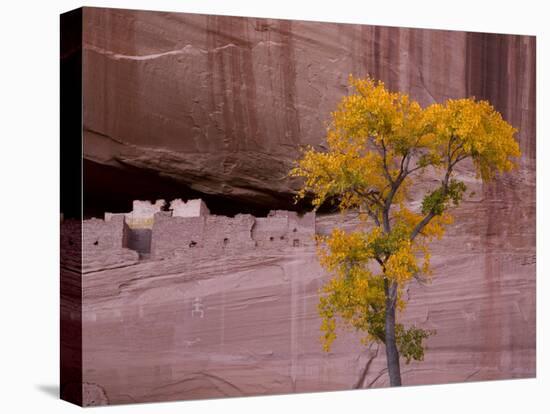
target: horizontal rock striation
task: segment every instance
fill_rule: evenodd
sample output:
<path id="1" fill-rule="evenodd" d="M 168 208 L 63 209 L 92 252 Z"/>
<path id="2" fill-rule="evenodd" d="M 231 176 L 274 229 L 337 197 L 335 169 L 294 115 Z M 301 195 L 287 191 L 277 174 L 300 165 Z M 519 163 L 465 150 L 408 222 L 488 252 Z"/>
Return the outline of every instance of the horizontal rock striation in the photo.
<path id="1" fill-rule="evenodd" d="M 97 168 L 96 164 L 149 172 L 163 185 L 166 178 L 199 192 L 276 208 L 289 208 L 297 183 L 286 176 L 303 145 L 322 146 L 329 114 L 347 91 L 347 77 L 370 75 L 387 83 L 388 87 L 406 92 L 424 105 L 450 98 L 470 96 L 487 99 L 518 129 L 525 160 L 535 159 L 535 41 L 534 37 L 343 24 L 88 8 L 84 8 L 84 154 L 90 170 Z"/>
<path id="2" fill-rule="evenodd" d="M 219 216 L 171 217 L 167 211 L 154 214 L 153 237 L 162 247 L 157 254 L 128 263 L 119 255 L 120 267 L 109 263 L 93 268 L 85 264 L 88 257 L 94 265 L 106 259 L 93 241 L 101 229 L 107 241 L 115 239 L 124 221 L 122 216 L 110 216 L 111 223 L 95 219 L 84 221 L 84 272 L 82 282 L 82 311 L 83 379 L 95 397 L 84 402 L 89 405 L 352 389 L 388 386 L 383 348 L 377 345 L 361 346 L 358 333 L 341 330 L 331 353 L 322 352 L 317 309 L 319 290 L 329 277 L 319 265 L 311 232 L 305 243 L 291 244 L 278 238 L 314 230 L 319 234 L 326 234 L 336 227 L 353 230 L 359 223 L 354 215 L 323 215 L 301 227 L 294 221 L 295 213 L 279 212 L 263 219 L 245 215 L 232 218 Z M 425 361 L 403 366 L 403 382 L 408 385 L 532 377 L 535 373 L 535 252 L 532 243 L 535 235 L 529 214 L 518 215 L 516 209 L 502 208 L 503 199 L 469 200 L 456 211 L 456 222 L 442 241 L 433 246 L 434 281 L 427 286 L 411 283 L 406 292 L 408 307 L 399 317 L 402 322 L 437 331 L 428 341 Z M 516 222 L 506 228 L 506 237 L 490 232 L 494 217 L 515 216 Z M 237 248 L 225 247 L 224 229 L 231 228 L 227 235 Z M 206 238 L 212 225 L 221 231 Z M 198 241 L 195 245 L 188 244 L 190 236 Z"/>

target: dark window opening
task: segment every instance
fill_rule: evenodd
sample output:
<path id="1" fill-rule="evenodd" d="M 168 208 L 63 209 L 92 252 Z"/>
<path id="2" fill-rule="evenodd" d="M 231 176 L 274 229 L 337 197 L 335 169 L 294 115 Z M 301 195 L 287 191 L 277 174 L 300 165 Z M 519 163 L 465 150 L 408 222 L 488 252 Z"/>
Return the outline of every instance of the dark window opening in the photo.
<path id="1" fill-rule="evenodd" d="M 297 232 L 297 228 L 295 228 L 294 227 L 293 232 Z"/>
<path id="2" fill-rule="evenodd" d="M 92 244 L 96 246 L 98 245 L 98 241 L 97 240 Z"/>
<path id="3" fill-rule="evenodd" d="M 229 239 L 228 238 L 224 238 L 223 241 L 224 245 L 227 245 L 229 243 Z"/>
<path id="4" fill-rule="evenodd" d="M 293 241 L 293 245 L 294 247 L 298 247 L 299 245 L 299 239 L 294 239 Z"/>
<path id="5" fill-rule="evenodd" d="M 285 236 L 280 236 L 280 240 L 285 240 Z"/>
<path id="6" fill-rule="evenodd" d="M 150 229 L 133 229 L 127 228 L 127 235 L 126 246 L 123 246 L 136 251 L 141 255 L 145 254 L 149 254 L 151 252 L 152 230 Z"/>
<path id="7" fill-rule="evenodd" d="M 272 241 L 275 239 L 272 237 L 270 237 L 269 240 Z"/>
<path id="8" fill-rule="evenodd" d="M 189 248 L 190 246 L 191 248 L 196 246 L 197 243 L 195 241 L 191 241 L 189 244 Z"/>

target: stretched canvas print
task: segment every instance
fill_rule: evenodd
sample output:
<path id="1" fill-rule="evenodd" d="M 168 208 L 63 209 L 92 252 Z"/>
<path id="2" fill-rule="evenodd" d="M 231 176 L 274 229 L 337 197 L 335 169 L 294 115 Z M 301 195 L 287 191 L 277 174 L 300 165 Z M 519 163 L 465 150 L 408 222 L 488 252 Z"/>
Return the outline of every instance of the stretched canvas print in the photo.
<path id="1" fill-rule="evenodd" d="M 341 390 L 535 377 L 535 37 L 528 36 L 85 7 L 61 15 L 61 398 L 82 406 Z"/>

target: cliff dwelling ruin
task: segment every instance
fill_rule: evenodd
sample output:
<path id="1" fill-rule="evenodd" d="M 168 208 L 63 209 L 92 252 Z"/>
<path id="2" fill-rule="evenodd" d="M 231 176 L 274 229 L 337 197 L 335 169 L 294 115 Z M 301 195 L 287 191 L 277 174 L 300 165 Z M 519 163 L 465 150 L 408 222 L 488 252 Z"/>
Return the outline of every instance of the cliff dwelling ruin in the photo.
<path id="1" fill-rule="evenodd" d="M 257 249 L 269 250 L 290 247 L 303 247 L 314 246 L 315 224 L 315 213 L 300 214 L 296 212 L 281 210 L 273 210 L 265 217 L 255 217 L 250 214 L 238 214 L 234 217 L 212 215 L 204 202 L 200 199 L 185 201 L 176 199 L 168 203 L 161 199 L 154 202 L 134 200 L 132 211 L 127 213 L 105 213 L 104 219 L 93 218 L 82 222 L 84 262 L 89 261 L 104 260 L 106 255 L 112 258 L 118 254 L 121 259 L 133 253 L 138 255 L 139 259 L 161 259 L 192 250 L 201 250 L 209 253 L 222 254 L 224 250 Z"/>

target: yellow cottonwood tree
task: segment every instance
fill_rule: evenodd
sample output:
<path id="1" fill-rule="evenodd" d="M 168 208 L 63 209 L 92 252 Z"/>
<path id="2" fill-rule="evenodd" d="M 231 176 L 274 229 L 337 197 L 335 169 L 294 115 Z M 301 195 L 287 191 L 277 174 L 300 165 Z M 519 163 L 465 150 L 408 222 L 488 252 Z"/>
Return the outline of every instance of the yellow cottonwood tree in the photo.
<path id="1" fill-rule="evenodd" d="M 336 228 L 330 236 L 320 237 L 318 245 L 320 263 L 333 276 L 323 288 L 319 304 L 322 326 L 324 349 L 328 351 L 336 336 L 337 321 L 364 333 L 363 342 L 376 342 L 385 344 L 388 371 L 391 386 L 401 385 L 400 356 L 407 361 L 424 359 L 424 339 L 435 332 L 423 330 L 413 325 L 407 328 L 396 320 L 396 312 L 406 306 L 402 293 L 404 286 L 411 281 L 426 281 L 431 277 L 429 243 L 444 236 L 445 226 L 453 221 L 449 210 L 460 203 L 466 190 L 466 184 L 454 178 L 455 166 L 470 158 L 479 178 L 489 181 L 497 174 L 513 170 L 521 151 L 514 136 L 517 131 L 487 102 L 470 99 L 450 99 L 442 104 L 436 103 L 424 108 L 405 94 L 387 90 L 383 83 L 370 78 L 357 79 L 350 76 L 351 94 L 343 98 L 332 118 L 327 134 L 328 149 L 324 151 L 307 148 L 291 172 L 292 176 L 304 178 L 299 197 L 312 196 L 316 209 L 328 199 L 335 200 L 342 211 L 357 210 L 364 219 L 359 227 L 350 233 Z M 407 195 L 414 191 L 422 170 L 440 177 L 439 184 L 424 194 L 421 205 L 414 209 L 407 206 Z"/>

